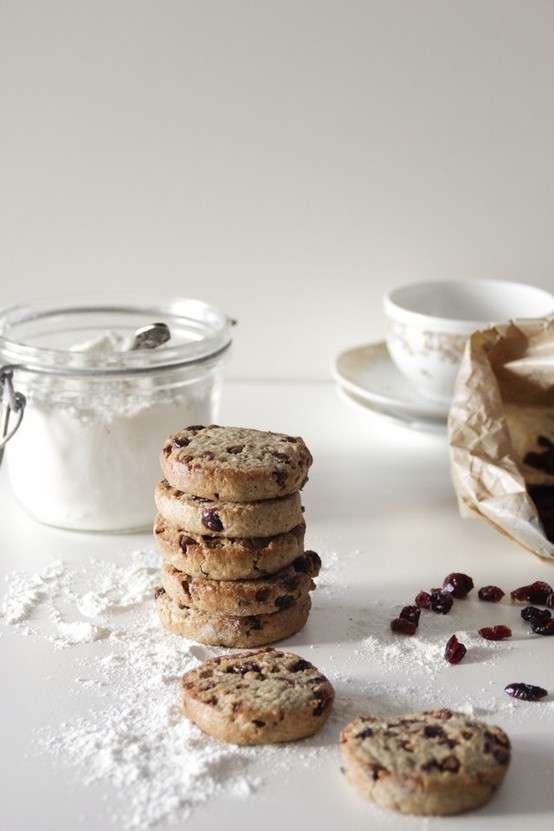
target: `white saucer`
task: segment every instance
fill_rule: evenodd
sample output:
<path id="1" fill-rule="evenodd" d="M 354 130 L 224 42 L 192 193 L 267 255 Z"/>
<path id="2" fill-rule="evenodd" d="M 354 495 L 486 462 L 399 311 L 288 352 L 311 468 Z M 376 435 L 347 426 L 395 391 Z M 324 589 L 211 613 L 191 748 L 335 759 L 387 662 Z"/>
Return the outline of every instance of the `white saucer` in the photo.
<path id="1" fill-rule="evenodd" d="M 412 430 L 428 433 L 445 435 L 446 431 L 446 422 L 443 420 L 431 420 L 419 419 L 399 410 L 390 409 L 373 404 L 350 392 L 337 383 L 336 389 L 338 397 L 348 405 L 356 409 L 363 409 L 366 413 L 370 413 L 390 422 L 398 426 L 406 427 Z"/>
<path id="2" fill-rule="evenodd" d="M 448 406 L 431 401 L 420 394 L 399 371 L 391 359 L 384 341 L 349 348 L 338 354 L 331 367 L 333 376 L 341 388 L 355 403 L 364 404 L 373 410 L 406 423 L 428 424 L 432 427 L 441 428 L 446 424 L 448 413 Z"/>

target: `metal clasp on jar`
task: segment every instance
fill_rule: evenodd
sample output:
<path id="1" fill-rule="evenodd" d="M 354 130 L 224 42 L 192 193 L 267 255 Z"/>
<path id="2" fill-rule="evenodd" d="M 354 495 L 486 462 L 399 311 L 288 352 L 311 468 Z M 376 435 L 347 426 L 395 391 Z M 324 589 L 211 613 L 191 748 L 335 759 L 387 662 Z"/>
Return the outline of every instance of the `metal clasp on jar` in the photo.
<path id="1" fill-rule="evenodd" d="M 5 366 L 0 369 L 0 399 L 2 410 L 1 409 L 0 432 L 0 464 L 1 464 L 6 444 L 11 439 L 18 429 L 21 423 L 26 403 L 26 397 L 21 393 L 14 390 L 13 381 L 14 366 Z M 16 418 L 15 423 L 10 430 L 10 419 L 13 413 Z"/>

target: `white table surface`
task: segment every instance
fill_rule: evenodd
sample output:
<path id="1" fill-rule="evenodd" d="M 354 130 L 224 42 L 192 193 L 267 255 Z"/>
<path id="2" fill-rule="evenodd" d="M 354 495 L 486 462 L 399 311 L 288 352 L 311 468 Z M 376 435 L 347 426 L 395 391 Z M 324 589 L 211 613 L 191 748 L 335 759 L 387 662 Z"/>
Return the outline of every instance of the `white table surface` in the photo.
<path id="1" fill-rule="evenodd" d="M 423 827 L 513 831 L 552 829 L 554 806 L 552 753 L 554 673 L 554 639 L 529 638 L 515 608 L 468 601 L 457 603 L 455 613 L 427 625 L 444 628 L 444 640 L 455 630 L 475 629 L 488 622 L 513 622 L 514 638 L 508 650 L 495 650 L 492 662 L 476 648 L 472 657 L 458 667 L 441 666 L 435 676 L 424 667 L 410 679 L 401 671 L 381 685 L 384 668 L 360 647 L 365 636 L 389 637 L 371 609 L 393 609 L 411 600 L 418 589 L 437 585 L 452 570 L 468 571 L 479 585 L 496 582 L 507 590 L 535 579 L 554 580 L 554 566 L 532 557 L 482 523 L 460 520 L 449 478 L 446 437 L 413 433 L 340 402 L 331 383 L 234 384 L 227 384 L 219 422 L 241 424 L 303 434 L 316 458 L 304 495 L 309 544 L 325 556 L 338 555 L 338 566 L 332 570 L 337 589 L 316 591 L 313 613 L 305 630 L 285 643 L 317 664 L 332 680 L 335 674 L 339 712 L 343 695 L 360 701 L 360 709 L 397 711 L 402 702 L 386 699 L 386 689 L 408 689 L 406 704 L 415 709 L 428 705 L 436 678 L 436 705 L 461 706 L 471 702 L 478 716 L 482 700 L 484 717 L 505 727 L 513 741 L 513 762 L 503 789 L 484 810 L 461 817 L 428 821 L 402 817 L 370 808 L 352 791 L 339 773 L 339 755 L 331 748 L 316 770 L 304 767 L 270 780 L 249 799 L 218 798 L 197 809 L 186 824 L 191 830 L 214 829 L 236 823 L 245 830 L 281 831 L 286 826 L 332 829 L 345 822 L 352 828 L 410 829 Z M 89 646 L 54 652 L 49 644 L 7 632 L 0 639 L 2 680 L 0 828 L 7 830 L 89 831 L 107 827 L 96 810 L 99 798 L 111 799 L 110 786 L 83 787 L 75 770 L 60 771 L 48 757 L 29 755 L 35 728 L 54 723 L 93 704 L 85 691 L 77 698 L 67 689 L 75 676 L 75 651 L 85 655 Z M 60 531 L 35 524 L 15 505 L 3 476 L 1 487 L 1 569 L 36 571 L 54 558 L 76 563 L 89 555 L 121 562 L 127 553 L 149 543 L 148 536 L 93 536 Z M 506 683 L 518 680 L 534 681 L 552 691 L 546 703 L 513 702 L 502 692 Z M 325 728 L 320 741 L 332 746 L 338 735 L 340 718 Z"/>

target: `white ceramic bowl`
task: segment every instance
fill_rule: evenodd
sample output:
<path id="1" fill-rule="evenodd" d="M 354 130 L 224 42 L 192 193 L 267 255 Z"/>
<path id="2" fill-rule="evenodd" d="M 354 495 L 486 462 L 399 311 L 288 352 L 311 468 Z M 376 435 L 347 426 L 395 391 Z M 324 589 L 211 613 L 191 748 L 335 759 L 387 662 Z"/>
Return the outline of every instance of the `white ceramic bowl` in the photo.
<path id="1" fill-rule="evenodd" d="M 488 279 L 480 280 L 455 280 L 414 283 L 391 290 L 383 297 L 387 328 L 387 344 L 391 357 L 401 372 L 426 396 L 442 403 L 448 403 L 451 399 L 459 365 L 467 338 L 475 330 L 516 318 L 534 318 L 547 316 L 554 313 L 554 296 L 547 291 L 529 285 Z"/>

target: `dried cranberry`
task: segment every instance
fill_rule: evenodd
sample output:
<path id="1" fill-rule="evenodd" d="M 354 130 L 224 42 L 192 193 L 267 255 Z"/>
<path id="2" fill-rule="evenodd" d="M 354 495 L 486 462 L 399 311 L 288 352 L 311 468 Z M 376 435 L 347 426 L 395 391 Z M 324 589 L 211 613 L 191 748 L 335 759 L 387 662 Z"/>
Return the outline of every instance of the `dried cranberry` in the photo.
<path id="1" fill-rule="evenodd" d="M 428 592 L 424 591 L 420 591 L 415 598 L 415 605 L 420 608 L 427 609 L 431 609 L 431 596 Z"/>
<path id="2" fill-rule="evenodd" d="M 542 609 L 532 606 L 526 606 L 521 612 L 522 619 L 534 625 L 545 625 L 551 618 L 551 613 L 546 609 Z"/>
<path id="3" fill-rule="evenodd" d="M 254 661 L 246 661 L 245 663 L 238 665 L 234 665 L 230 667 L 227 671 L 238 674 L 243 675 L 247 674 L 249 672 L 253 672 L 260 673 L 260 666 Z"/>
<path id="4" fill-rule="evenodd" d="M 547 601 L 552 593 L 552 587 L 548 584 L 542 581 L 535 581 L 533 584 L 517 588 L 511 592 L 512 600 L 519 601 L 526 601 L 533 604 L 546 605 Z"/>
<path id="5" fill-rule="evenodd" d="M 551 592 L 548 596 L 546 600 L 546 606 L 549 608 L 554 608 L 554 592 Z"/>
<path id="6" fill-rule="evenodd" d="M 183 448 L 187 447 L 190 443 L 191 439 L 187 437 L 183 436 L 175 436 L 172 440 L 173 447 L 178 448 Z"/>
<path id="7" fill-rule="evenodd" d="M 511 599 L 514 601 L 528 601 L 530 590 L 530 586 L 522 586 L 511 591 Z"/>
<path id="8" fill-rule="evenodd" d="M 472 578 L 466 574 L 460 573 L 451 573 L 443 580 L 443 590 L 451 594 L 458 599 L 462 599 L 466 597 L 469 592 L 473 589 L 474 585 Z"/>
<path id="9" fill-rule="evenodd" d="M 493 585 L 485 586 L 479 589 L 478 594 L 479 599 L 483 601 L 490 602 L 499 602 L 505 594 L 502 589 Z"/>
<path id="10" fill-rule="evenodd" d="M 404 618 L 400 617 L 391 621 L 390 627 L 393 632 L 408 635 L 414 635 L 417 629 L 417 625 L 413 622 Z"/>
<path id="11" fill-rule="evenodd" d="M 491 627 L 485 627 L 478 630 L 481 636 L 486 639 L 496 641 L 508 638 L 512 636 L 512 632 L 510 628 L 504 625 L 496 625 Z"/>
<path id="12" fill-rule="evenodd" d="M 551 586 L 547 583 L 542 581 L 536 581 L 530 586 L 531 590 L 529 596 L 529 602 L 533 604 L 546 605 L 547 601 L 553 590 Z"/>
<path id="13" fill-rule="evenodd" d="M 298 672 L 312 667 L 312 664 L 307 661 L 303 659 L 299 659 L 288 667 L 289 671 L 294 672 Z"/>
<path id="14" fill-rule="evenodd" d="M 423 731 L 424 735 L 429 738 L 443 738 L 445 735 L 444 729 L 437 725 L 426 725 Z M 454 635 L 450 640 L 457 638 Z"/>
<path id="15" fill-rule="evenodd" d="M 279 487 L 283 488 L 286 484 L 287 480 L 287 471 L 283 470 L 276 470 L 271 474 L 277 483 Z"/>
<path id="16" fill-rule="evenodd" d="M 407 620 L 413 623 L 417 626 L 419 622 L 420 616 L 420 609 L 416 606 L 410 605 L 402 608 L 402 609 L 398 617 Z"/>
<path id="17" fill-rule="evenodd" d="M 505 692 L 512 697 L 528 701 L 536 701 L 545 697 L 548 693 L 546 689 L 533 685 L 521 682 L 515 682 L 505 686 Z"/>
<path id="18" fill-rule="evenodd" d="M 317 702 L 318 702 L 312 711 L 312 716 L 318 716 L 322 714 L 328 706 L 332 703 L 333 699 L 333 694 L 329 690 L 325 689 L 314 690 L 313 695 Z"/>
<path id="19" fill-rule="evenodd" d="M 550 620 L 543 624 L 531 624 L 532 631 L 536 634 L 544 636 L 554 636 L 554 620 Z"/>
<path id="20" fill-rule="evenodd" d="M 290 595 L 283 595 L 275 598 L 274 605 L 278 608 L 282 610 L 289 608 L 295 604 L 295 600 L 294 596 Z"/>
<path id="21" fill-rule="evenodd" d="M 220 518 L 215 509 L 205 509 L 202 513 L 202 524 L 207 528 L 212 531 L 219 532 L 223 531 L 224 527 L 222 522 Z"/>
<path id="22" fill-rule="evenodd" d="M 458 664 L 464 657 L 467 651 L 465 645 L 458 641 L 456 635 L 452 635 L 450 639 L 447 642 L 445 647 L 444 656 L 447 661 L 452 664 Z"/>
<path id="23" fill-rule="evenodd" d="M 433 590 L 431 597 L 431 607 L 434 612 L 440 614 L 449 614 L 453 604 L 452 594 L 439 590 Z"/>
<path id="24" fill-rule="evenodd" d="M 187 535 L 182 535 L 179 539 L 179 545 L 182 551 L 186 553 L 188 545 L 194 545 L 196 541 L 191 537 Z"/>

